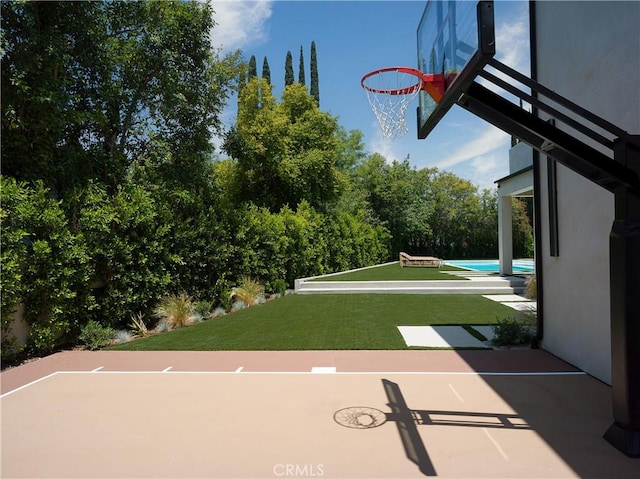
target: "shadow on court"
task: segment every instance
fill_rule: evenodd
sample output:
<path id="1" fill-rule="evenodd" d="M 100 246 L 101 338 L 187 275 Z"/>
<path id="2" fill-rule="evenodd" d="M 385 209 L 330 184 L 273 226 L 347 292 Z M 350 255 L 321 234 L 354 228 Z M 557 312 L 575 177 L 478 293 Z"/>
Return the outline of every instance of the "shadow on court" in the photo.
<path id="1" fill-rule="evenodd" d="M 408 459 L 417 465 L 420 471 L 427 476 L 437 476 L 435 469 L 422 440 L 416 426 L 419 425 L 494 428 L 529 429 L 528 425 L 522 422 L 522 418 L 515 414 L 469 412 L 448 410 L 414 410 L 409 407 L 397 383 L 384 379 L 382 381 L 392 413 L 387 414 L 387 420 L 395 422 Z"/>
<path id="2" fill-rule="evenodd" d="M 391 408 L 392 412 L 387 418 L 395 421 L 400 437 L 408 459 L 417 465 L 422 473 L 428 476 L 435 476 L 436 472 L 433 464 L 426 450 L 423 442 L 417 430 L 415 418 L 413 412 L 408 406 L 397 383 L 384 379 L 382 381 L 385 392 L 389 401 L 388 406 Z"/>
<path id="3" fill-rule="evenodd" d="M 386 413 L 367 407 L 347 408 L 336 413 L 335 420 L 343 426 L 364 429 L 380 426 L 388 422 L 394 422 L 407 459 L 416 465 L 423 476 L 438 476 L 437 463 L 443 456 L 439 444 L 425 443 L 422 426 L 452 428 L 481 428 L 507 463 L 517 457 L 509 457 L 489 430 L 528 431 L 527 438 L 512 436 L 508 442 L 500 435 L 500 441 L 510 453 L 514 448 L 525 449 L 531 461 L 543 467 L 547 463 L 551 472 L 554 466 L 548 459 L 554 457 L 577 477 L 588 478 L 618 477 L 635 478 L 640 474 L 640 462 L 625 456 L 609 445 L 602 437 L 610 420 L 607 406 L 610 400 L 609 387 L 584 374 L 570 375 L 550 375 L 534 374 L 518 376 L 492 374 L 481 377 L 514 413 L 484 412 L 450 409 L 414 409 L 409 406 L 399 384 L 387 379 L 381 379 L 391 412 Z M 461 461 L 469 449 L 478 447 L 460 433 L 458 451 Z M 526 441 L 535 436 L 542 440 L 538 444 Z M 425 392 L 423 398 L 427 402 L 430 393 Z M 436 437 L 435 431 L 430 437 Z M 443 429 L 438 433 L 441 437 Z"/>
<path id="4" fill-rule="evenodd" d="M 414 463 L 425 476 L 437 476 L 436 470 L 417 428 L 421 425 L 432 426 L 443 426 L 489 428 L 530 429 L 528 425 L 517 414 L 471 412 L 450 410 L 416 410 L 409 407 L 398 384 L 387 379 L 382 379 L 383 387 L 388 400 L 387 404 L 392 412 L 387 413 L 371 408 L 364 407 L 346 408 L 337 412 L 334 418 L 340 424 L 347 427 L 365 429 L 380 426 L 387 422 L 395 422 L 407 459 Z"/>

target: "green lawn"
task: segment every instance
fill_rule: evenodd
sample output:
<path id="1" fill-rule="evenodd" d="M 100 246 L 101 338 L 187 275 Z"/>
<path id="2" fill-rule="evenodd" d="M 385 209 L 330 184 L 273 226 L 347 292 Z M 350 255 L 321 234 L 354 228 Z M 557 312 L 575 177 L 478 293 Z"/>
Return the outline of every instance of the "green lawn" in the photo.
<path id="1" fill-rule="evenodd" d="M 514 314 L 512 309 L 477 295 L 421 295 L 343 294 L 339 295 L 292 295 L 191 326 L 112 347 L 116 350 L 257 350 L 408 349 L 397 329 L 398 325 L 413 325 L 490 324 Z"/>
<path id="2" fill-rule="evenodd" d="M 380 281 L 403 280 L 465 280 L 467 279 L 444 273 L 447 271 L 463 271 L 462 269 L 451 266 L 445 265 L 440 268 L 406 267 L 400 267 L 399 262 L 387 265 L 371 268 L 315 279 L 310 281 Z"/>

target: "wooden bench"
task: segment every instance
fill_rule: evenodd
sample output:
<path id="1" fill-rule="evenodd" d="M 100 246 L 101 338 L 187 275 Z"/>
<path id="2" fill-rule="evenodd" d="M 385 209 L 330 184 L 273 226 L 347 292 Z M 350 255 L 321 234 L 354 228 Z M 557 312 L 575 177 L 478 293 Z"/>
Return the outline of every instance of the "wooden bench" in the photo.
<path id="1" fill-rule="evenodd" d="M 435 257 L 427 256 L 411 256 L 405 253 L 401 252 L 400 255 L 400 267 L 430 267 L 441 268 L 443 261 L 440 259 Z"/>

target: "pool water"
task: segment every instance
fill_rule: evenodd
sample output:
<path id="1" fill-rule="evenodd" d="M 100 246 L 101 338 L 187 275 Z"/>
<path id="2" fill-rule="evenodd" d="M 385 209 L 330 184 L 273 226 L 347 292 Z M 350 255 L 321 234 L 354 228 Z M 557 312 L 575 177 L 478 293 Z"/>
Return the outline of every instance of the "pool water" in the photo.
<path id="1" fill-rule="evenodd" d="M 499 260 L 452 260 L 450 261 L 445 261 L 445 264 L 474 271 L 491 272 L 499 272 Z M 514 272 L 533 272 L 535 268 L 532 260 L 515 260 L 512 264 L 512 268 Z"/>

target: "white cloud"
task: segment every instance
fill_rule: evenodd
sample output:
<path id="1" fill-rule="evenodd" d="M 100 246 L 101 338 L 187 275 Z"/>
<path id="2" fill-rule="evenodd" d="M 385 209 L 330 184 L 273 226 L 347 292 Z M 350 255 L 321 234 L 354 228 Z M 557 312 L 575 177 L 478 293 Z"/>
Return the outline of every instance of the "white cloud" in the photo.
<path id="1" fill-rule="evenodd" d="M 486 155 L 480 156 L 475 158 L 471 161 L 472 181 L 478 186 L 480 190 L 496 188 L 495 181 L 500 178 L 505 177 L 508 173 L 508 154 L 506 150 L 498 150 Z"/>
<path id="2" fill-rule="evenodd" d="M 524 74 L 529 74 L 529 35 L 528 20 L 525 18 L 515 18 L 508 23 L 501 23 L 496 29 L 497 59 L 503 63 Z"/>
<path id="3" fill-rule="evenodd" d="M 494 152 L 489 154 L 476 157 L 471 161 L 471 168 L 478 173 L 482 174 L 494 171 L 498 167 L 499 159 L 498 155 Z"/>
<path id="4" fill-rule="evenodd" d="M 211 40 L 213 48 L 221 49 L 224 54 L 237 50 L 264 43 L 268 41 L 268 22 L 272 13 L 272 0 L 247 1 L 243 0 L 216 0 L 212 5 L 212 15 L 215 25 L 211 31 Z M 236 111 L 235 98 L 232 97 L 220 116 L 225 131 L 235 122 Z M 212 133 L 212 141 L 216 150 L 220 152 L 223 138 Z"/>
<path id="5" fill-rule="evenodd" d="M 461 163 L 447 170 L 459 177 L 467 180 L 477 186 L 480 191 L 487 189 L 496 189 L 495 181 L 508 175 L 509 170 L 508 153 L 506 149 L 497 149 L 485 155 L 478 156 L 465 163 Z"/>
<path id="6" fill-rule="evenodd" d="M 530 76 L 530 63 L 529 34 L 528 16 L 523 14 L 519 16 L 511 16 L 506 20 L 496 26 L 496 46 L 497 50 L 496 59 L 502 63 L 527 76 Z M 480 78 L 479 83 L 494 92 L 504 96 L 506 93 L 502 88 L 484 79 Z M 489 67 L 489 71 L 506 82 L 515 85 L 520 89 L 524 88 L 520 84 L 501 72 Z M 507 94 L 507 97 L 513 99 L 512 94 Z"/>
<path id="7" fill-rule="evenodd" d="M 465 143 L 452 153 L 434 165 L 440 169 L 447 169 L 459 164 L 476 158 L 498 149 L 502 149 L 506 157 L 510 137 L 502 131 L 490 125 L 483 131 L 481 135 L 469 142 Z"/>
<path id="8" fill-rule="evenodd" d="M 227 0 L 225 1 L 216 1 L 211 5 L 214 11 L 213 18 L 216 24 L 213 29 L 211 35 L 212 43 L 215 48 L 221 48 L 225 52 L 246 48 L 247 46 L 265 43 L 268 39 L 268 27 L 267 23 L 272 13 L 272 0 L 246 1 L 235 1 Z"/>
<path id="9" fill-rule="evenodd" d="M 377 153 L 383 156 L 389 164 L 393 162 L 393 160 L 400 160 L 395 148 L 399 145 L 398 140 L 384 139 L 382 133 L 381 128 L 377 120 L 373 120 L 371 126 L 371 130 L 375 132 L 372 140 L 368 142 L 368 150 L 372 153 Z"/>

